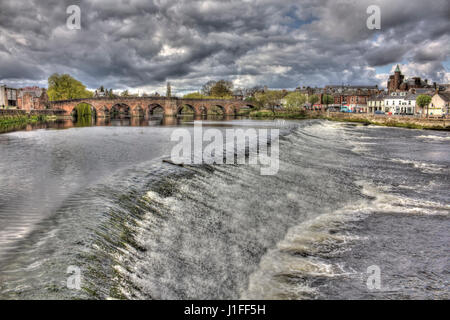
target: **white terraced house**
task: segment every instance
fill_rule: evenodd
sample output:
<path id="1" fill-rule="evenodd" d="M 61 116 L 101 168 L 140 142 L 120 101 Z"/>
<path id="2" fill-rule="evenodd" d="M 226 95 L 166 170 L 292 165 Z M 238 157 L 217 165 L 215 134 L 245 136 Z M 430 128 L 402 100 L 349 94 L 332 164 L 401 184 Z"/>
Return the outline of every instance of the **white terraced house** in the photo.
<path id="1" fill-rule="evenodd" d="M 374 113 L 378 111 L 382 111 L 383 112 L 385 111 L 384 106 L 384 97 L 386 97 L 382 94 L 378 95 L 377 95 L 370 97 L 367 101 L 368 113 Z"/>
<path id="2" fill-rule="evenodd" d="M 414 114 L 414 110 L 410 107 L 412 106 L 410 104 L 408 108 L 408 102 L 406 99 L 408 92 L 392 92 L 392 93 L 384 98 L 384 110 L 386 113 L 397 114 Z"/>

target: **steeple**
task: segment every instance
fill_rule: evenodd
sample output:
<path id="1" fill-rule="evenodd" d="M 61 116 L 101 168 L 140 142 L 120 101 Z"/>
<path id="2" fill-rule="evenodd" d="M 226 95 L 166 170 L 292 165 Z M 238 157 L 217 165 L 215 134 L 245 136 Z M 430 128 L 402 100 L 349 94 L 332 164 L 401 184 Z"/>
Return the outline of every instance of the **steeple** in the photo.
<path id="1" fill-rule="evenodd" d="M 397 66 L 395 70 L 395 72 L 397 72 L 401 73 L 399 65 L 397 63 Z"/>

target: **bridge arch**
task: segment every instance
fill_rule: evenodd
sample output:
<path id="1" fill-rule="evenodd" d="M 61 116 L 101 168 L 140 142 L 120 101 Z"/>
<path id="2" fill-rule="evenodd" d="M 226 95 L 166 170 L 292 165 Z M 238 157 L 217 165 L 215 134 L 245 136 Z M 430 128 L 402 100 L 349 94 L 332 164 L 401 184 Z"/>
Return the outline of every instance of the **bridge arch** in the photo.
<path id="1" fill-rule="evenodd" d="M 118 118 L 129 117 L 130 115 L 131 110 L 130 106 L 124 103 L 117 103 L 113 105 L 110 110 L 110 115 L 113 117 L 120 117 Z"/>
<path id="2" fill-rule="evenodd" d="M 210 106 L 207 111 L 208 111 L 208 114 L 218 115 L 222 115 L 226 114 L 226 108 L 223 106 L 218 104 L 214 104 Z"/>
<path id="3" fill-rule="evenodd" d="M 157 115 L 164 115 L 165 113 L 164 107 L 159 104 L 153 103 L 155 104 L 150 104 L 147 109 L 148 109 L 148 113 L 150 116 Z"/>
<path id="4" fill-rule="evenodd" d="M 237 110 L 236 114 L 240 114 L 239 113 L 243 114 L 247 114 L 251 112 L 252 111 L 256 110 L 256 107 L 250 103 L 245 103 L 241 105 L 237 108 Z"/>
<path id="5" fill-rule="evenodd" d="M 87 102 L 81 101 L 72 106 L 70 109 L 69 114 L 73 117 L 78 119 L 81 118 L 89 118 L 87 117 L 96 118 L 97 116 L 97 109 L 91 104 Z"/>
<path id="6" fill-rule="evenodd" d="M 185 114 L 197 114 L 196 108 L 193 105 L 189 104 L 184 104 L 178 107 L 177 106 L 177 110 L 176 114 L 178 115 Z"/>

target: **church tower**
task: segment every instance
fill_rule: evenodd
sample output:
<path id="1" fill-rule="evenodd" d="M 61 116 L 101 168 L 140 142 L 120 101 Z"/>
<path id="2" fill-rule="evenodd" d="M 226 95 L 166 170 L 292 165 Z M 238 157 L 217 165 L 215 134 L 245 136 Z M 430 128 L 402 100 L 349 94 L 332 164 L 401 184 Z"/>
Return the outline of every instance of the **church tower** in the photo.
<path id="1" fill-rule="evenodd" d="M 399 66 L 398 64 L 394 72 L 394 75 L 391 75 L 389 78 L 387 86 L 389 93 L 397 91 L 402 83 L 404 79 L 404 77 L 401 73 L 401 71 Z"/>

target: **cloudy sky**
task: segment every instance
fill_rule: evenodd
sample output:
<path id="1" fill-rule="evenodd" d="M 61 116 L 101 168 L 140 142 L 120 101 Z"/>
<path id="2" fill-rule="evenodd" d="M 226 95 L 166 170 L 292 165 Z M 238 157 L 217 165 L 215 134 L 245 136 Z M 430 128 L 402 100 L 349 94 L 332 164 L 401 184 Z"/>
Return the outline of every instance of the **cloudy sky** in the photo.
<path id="1" fill-rule="evenodd" d="M 450 83 L 450 9 L 448 0 L 303 0 L 124 0 L 120 1 L 100 0 L 81 1 L 39 0 L 0 0 L 0 82 L 15 87 L 30 85 L 46 86 L 48 76 L 56 72 L 70 74 L 92 89 L 101 86 L 122 90 L 127 88 L 134 92 L 165 92 L 165 81 L 170 81 L 175 92 L 179 94 L 198 90 L 207 80 L 229 79 L 238 87 L 251 87 L 257 85 L 266 85 L 271 88 L 294 88 L 300 85 L 321 86 L 329 84 L 377 84 L 385 86 L 388 75 L 398 62 L 406 76 L 418 76 L 442 83 Z M 66 10 L 69 5 L 78 5 L 81 10 L 81 30 L 70 30 L 66 25 L 67 15 Z M 369 5 L 378 5 L 381 10 L 381 30 L 368 30 L 366 22 L 369 15 L 366 11 Z"/>

